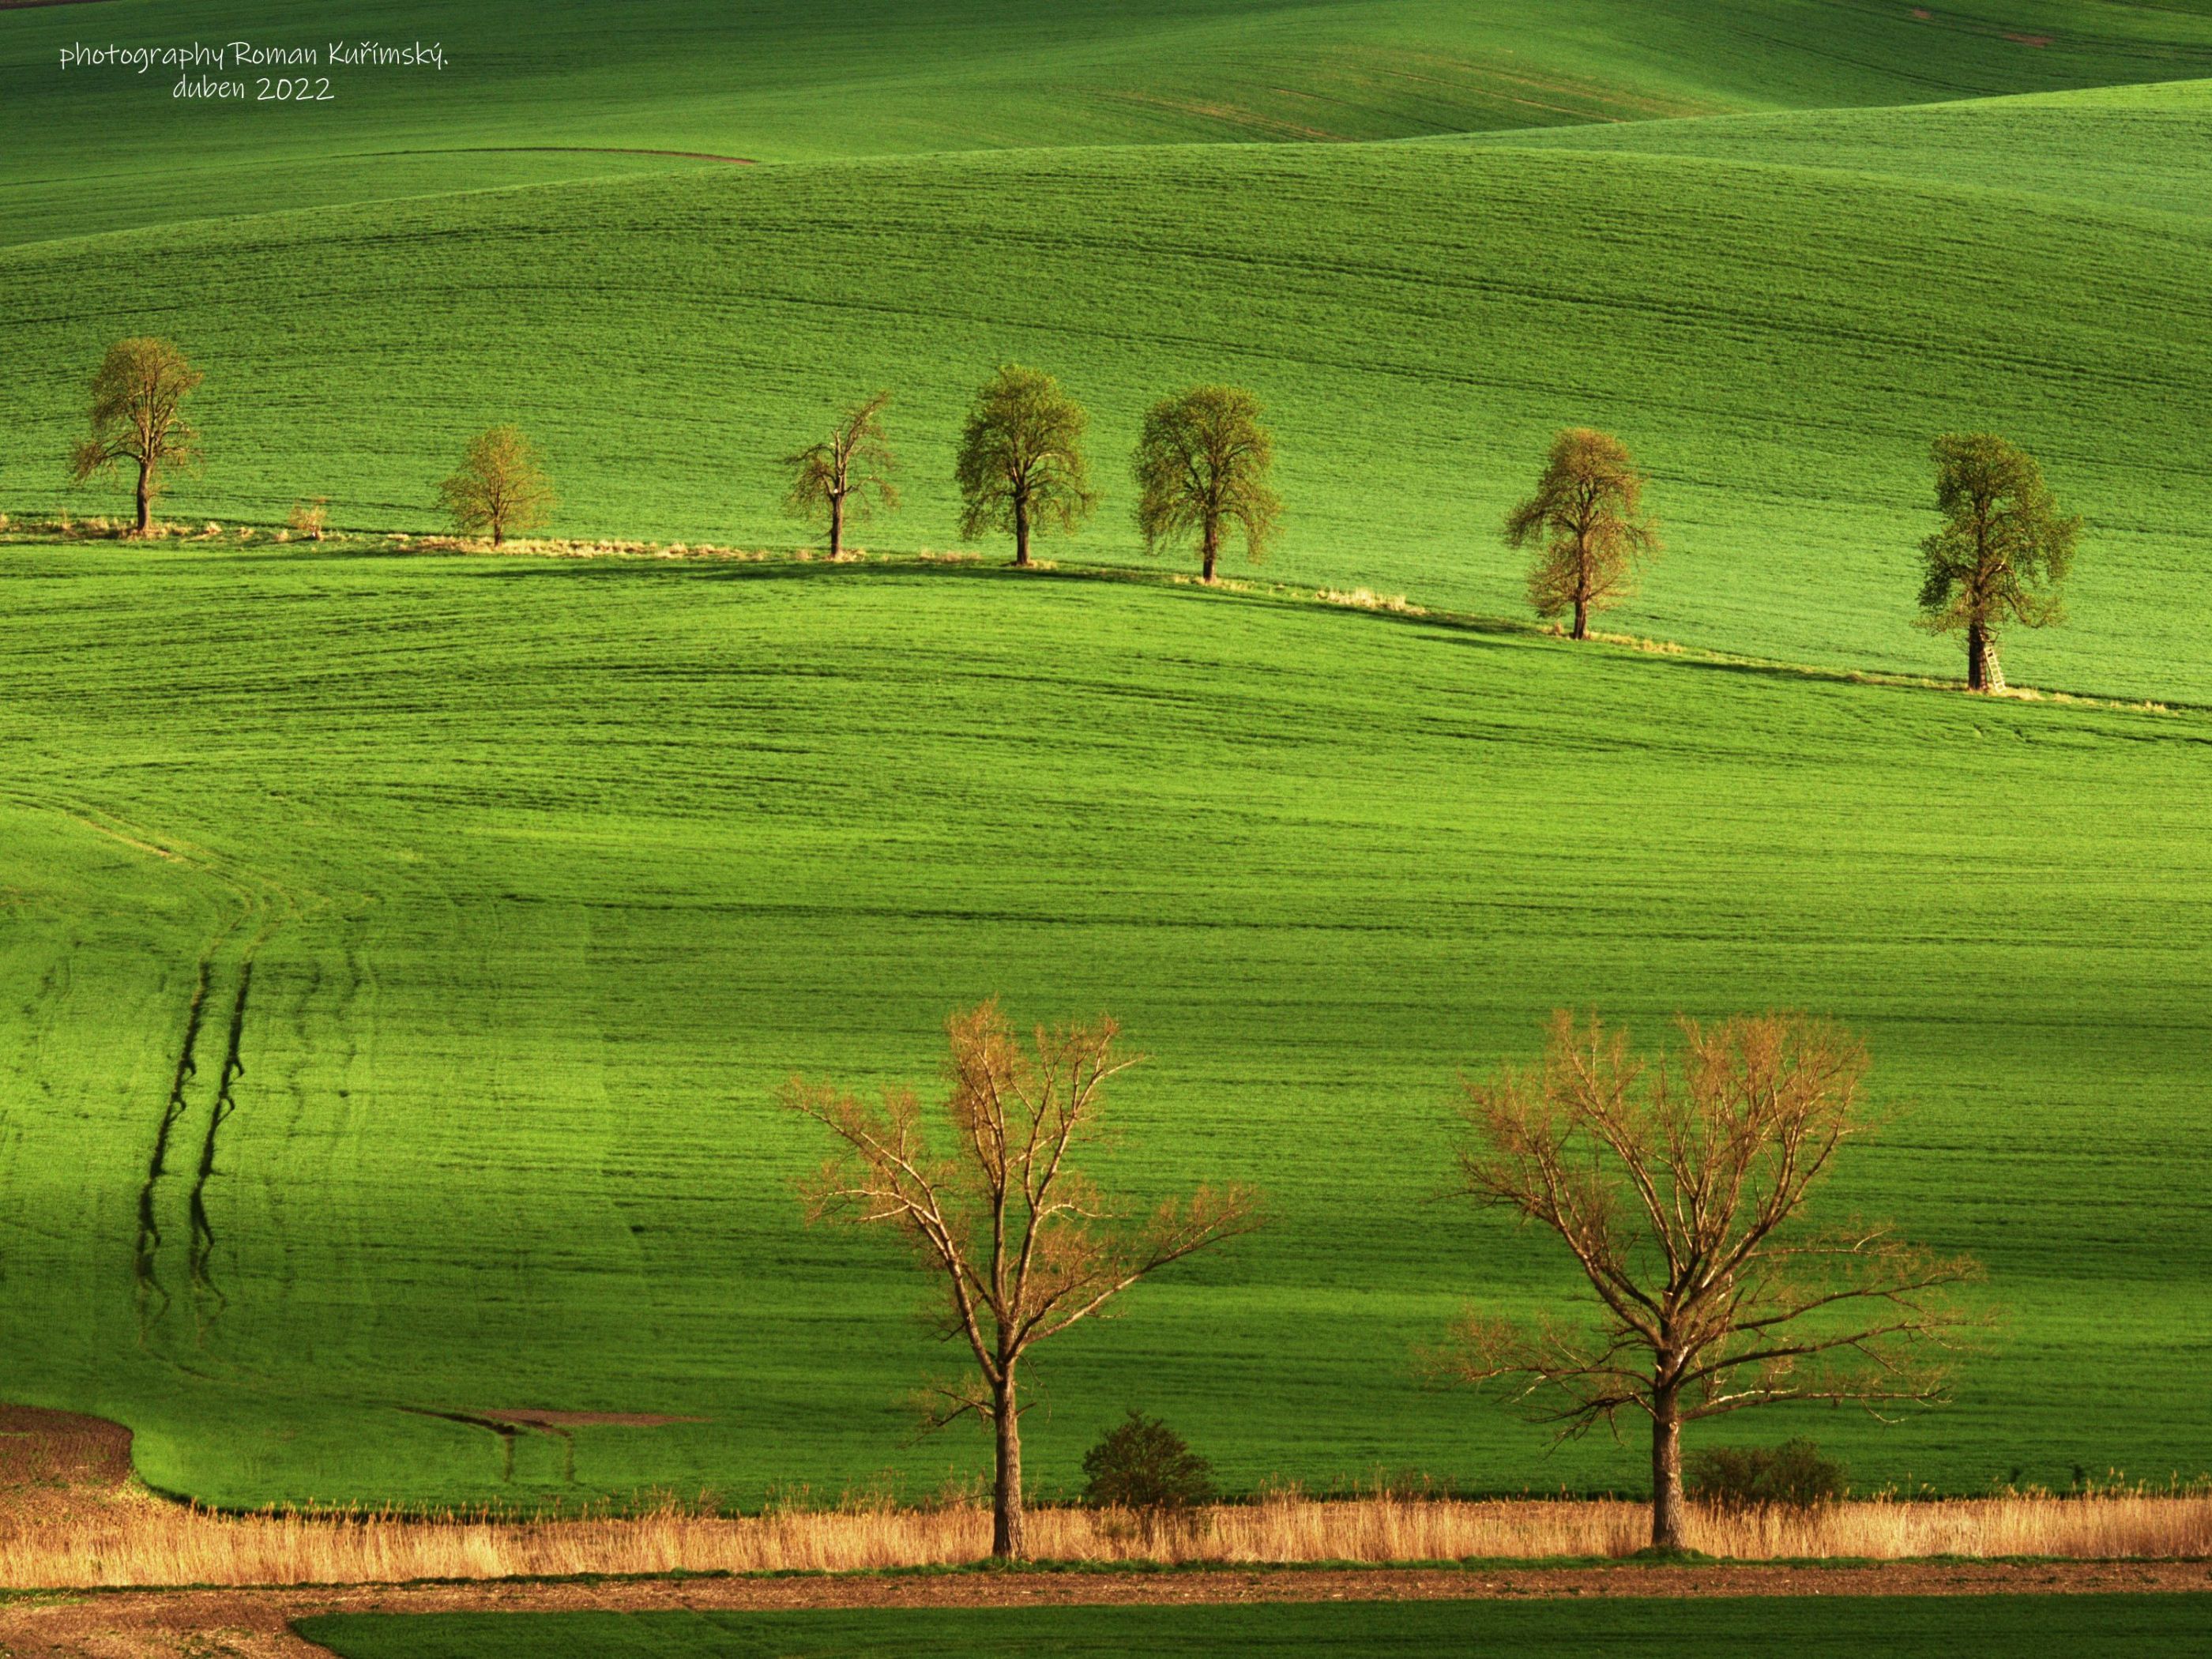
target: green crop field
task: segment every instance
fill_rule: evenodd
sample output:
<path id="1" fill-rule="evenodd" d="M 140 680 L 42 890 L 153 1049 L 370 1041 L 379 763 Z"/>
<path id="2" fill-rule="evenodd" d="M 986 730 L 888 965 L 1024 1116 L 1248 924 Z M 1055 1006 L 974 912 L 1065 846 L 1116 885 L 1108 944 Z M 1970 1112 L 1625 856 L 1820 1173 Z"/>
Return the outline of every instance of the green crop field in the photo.
<path id="1" fill-rule="evenodd" d="M 1396 0 L 439 8 L 446 71 L 345 71 L 331 103 L 284 109 L 171 98 L 171 72 L 58 67 L 66 44 L 325 40 L 310 8 L 118 3 L 0 9 L 0 1395 L 124 1420 L 149 1482 L 216 1502 L 456 1503 L 708 1488 L 744 1504 L 792 1486 L 926 1492 L 981 1467 L 977 1437 L 914 1441 L 908 1393 L 950 1365 L 888 1245 L 803 1226 L 792 1182 L 822 1149 L 770 1103 L 794 1070 L 864 1085 L 932 1077 L 948 1009 L 997 991 L 1021 1020 L 1114 1012 L 1151 1059 L 1121 1091 L 1114 1178 L 1144 1197 L 1235 1177 L 1266 1189 L 1273 1224 L 1136 1291 L 1127 1314 L 1042 1350 L 1028 1463 L 1048 1494 L 1125 1407 L 1163 1413 L 1240 1489 L 1419 1473 L 1474 1490 L 1638 1488 L 1644 1453 L 1595 1438 L 1558 1450 L 1490 1403 L 1426 1384 L 1413 1359 L 1468 1297 L 1532 1310 L 1570 1287 L 1539 1241 L 1443 1203 L 1455 1074 L 1533 1050 L 1550 1009 L 1594 1004 L 1656 1042 L 1670 1013 L 1811 1008 L 1863 1030 L 1899 1126 L 1844 1169 L 1832 1200 L 1984 1261 L 2003 1322 L 1944 1413 L 1742 1419 L 1745 1436 L 1814 1433 L 1866 1489 L 2198 1475 L 2211 1467 L 2212 654 L 2212 6 L 1786 0 Z M 1988 426 L 2021 441 L 2087 526 L 2065 627 L 2007 638 L 2013 680 L 2106 701 L 1992 702 L 1851 675 L 1957 676 L 1960 649 L 1911 626 L 1935 434 Z M 1243 593 L 1176 586 L 1141 550 L 1125 459 L 1152 398 L 1216 377 L 1254 387 L 1276 425 L 1287 536 Z M 1608 628 L 1689 648 L 1574 647 L 1523 626 L 1522 567 L 1497 532 L 1559 424 L 1616 429 L 1649 466 L 1668 548 Z M 958 540 L 951 457 L 973 386 L 1007 357 L 1051 368 L 1090 406 L 1102 513 L 1034 575 L 918 556 L 1005 551 Z M 161 511 L 216 538 L 131 547 L 24 528 L 125 507 L 123 490 L 62 486 L 101 349 L 137 331 L 171 336 L 202 366 L 206 462 Z M 562 498 L 555 532 L 771 550 L 753 562 L 409 554 L 469 433 L 511 418 L 541 441 Z M 777 465 L 841 400 L 888 386 L 908 503 L 862 531 L 868 562 L 800 562 Z M 528 1407 L 668 1417 L 503 1443 L 451 1415 Z M 349 542 L 271 546 L 295 500 L 322 495 Z M 348 38 L 413 39 L 416 13 L 349 6 Z M 1362 587 L 1437 615 L 1319 603 Z"/>
<path id="2" fill-rule="evenodd" d="M 1202 1608 L 1128 1607 L 781 1613 L 331 1615 L 301 1621 L 301 1633 L 348 1659 L 738 1659 L 769 1655 L 1028 1656 L 1200 1656 L 1325 1654 L 1358 1659 L 1411 1654 L 1467 1654 L 1496 1659 L 1565 1659 L 1690 1650 L 1729 1659 L 1780 1656 L 2008 1656 L 2075 1640 L 2109 1655 L 2180 1656 L 2212 1651 L 2212 1597 L 2096 1595 L 2054 1597 L 1840 1597 L 1676 1601 L 1431 1601 L 1235 1605 Z"/>
<path id="3" fill-rule="evenodd" d="M 1836 1195 L 1986 1258 L 2012 1323 L 1954 1409 L 1892 1429 L 1823 1413 L 1816 1425 L 1864 1480 L 1978 1489 L 2014 1468 L 2194 1474 L 2203 1464 L 2205 1260 L 2212 1212 L 2194 1150 L 2206 1016 L 2200 951 L 2212 895 L 2206 717 L 1981 702 L 1170 586 L 962 567 L 664 565 L 13 548 L 0 571 L 0 720 L 10 775 L 9 1260 L 24 1330 L 8 1388 L 131 1421 L 149 1479 L 220 1500 L 483 1498 L 563 1488 L 705 1484 L 750 1502 L 778 1480 L 828 1489 L 892 1470 L 925 1490 L 975 1454 L 961 1439 L 909 1444 L 904 1395 L 947 1355 L 908 1315 L 916 1293 L 888 1246 L 803 1229 L 790 1182 L 817 1148 L 768 1098 L 791 1072 L 927 1081 L 951 1005 L 1003 990 L 1021 1018 L 1113 1011 L 1152 1058 L 1122 1094 L 1124 1182 L 1147 1194 L 1206 1176 L 1264 1186 L 1277 1224 L 1140 1292 L 1129 1316 L 1045 1350 L 1032 1463 L 1048 1490 L 1125 1406 L 1166 1412 L 1241 1486 L 1422 1469 L 1476 1488 L 1633 1484 L 1635 1457 L 1595 1440 L 1546 1460 L 1536 1431 L 1417 1376 L 1410 1356 L 1472 1292 L 1522 1305 L 1565 1284 L 1537 1242 L 1438 1204 L 1454 1071 L 1530 1048 L 1550 1007 L 1597 1003 L 1656 1038 L 1667 1013 L 1782 1004 L 1829 1010 L 1869 1033 L 1881 1100 L 1917 1109 Z M 531 1406 L 701 1419 L 520 1445 L 510 1483 L 491 1435 L 418 1413 Z M 203 960 L 209 1014 L 142 1286 L 137 1201 Z M 195 1252 L 189 1197 L 247 955 L 239 1079 L 202 1200 L 213 1239 Z"/>

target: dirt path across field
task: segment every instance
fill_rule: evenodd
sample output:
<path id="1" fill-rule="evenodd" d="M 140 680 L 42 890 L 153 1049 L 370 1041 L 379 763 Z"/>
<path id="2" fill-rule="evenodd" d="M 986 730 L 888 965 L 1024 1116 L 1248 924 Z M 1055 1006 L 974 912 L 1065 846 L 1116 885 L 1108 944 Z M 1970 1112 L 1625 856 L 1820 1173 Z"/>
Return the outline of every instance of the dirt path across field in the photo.
<path id="1" fill-rule="evenodd" d="M 2212 1592 L 2212 1562 L 1959 1563 L 1817 1568 L 1792 1566 L 1213 1570 L 1178 1572 L 1029 1571 L 419 1584 L 258 1590 L 131 1590 L 75 1594 L 0 1603 L 0 1652 L 21 1659 L 165 1659 L 222 1654 L 242 1659 L 304 1659 L 324 1651 L 291 1634 L 289 1621 L 318 1613 L 531 1612 L 842 1608 L 1653 1595 L 1690 1596 Z"/>

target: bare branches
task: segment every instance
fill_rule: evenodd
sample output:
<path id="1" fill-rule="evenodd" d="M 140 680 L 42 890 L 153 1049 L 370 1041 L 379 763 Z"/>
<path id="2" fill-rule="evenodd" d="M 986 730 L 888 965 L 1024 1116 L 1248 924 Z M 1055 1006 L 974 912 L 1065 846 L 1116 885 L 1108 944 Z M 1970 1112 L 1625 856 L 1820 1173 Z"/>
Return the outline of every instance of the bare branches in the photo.
<path id="1" fill-rule="evenodd" d="M 781 1093 L 785 1107 L 829 1128 L 838 1146 L 802 1189 L 811 1218 L 890 1227 L 941 1288 L 945 1334 L 963 1339 L 975 1363 L 973 1376 L 930 1389 L 927 1422 L 937 1427 L 971 1413 L 995 1425 L 1000 1437 L 999 1553 L 1020 1553 L 1018 1366 L 1030 1346 L 1095 1316 L 1150 1273 L 1260 1224 L 1256 1195 L 1244 1187 L 1206 1188 L 1140 1217 L 1101 1190 L 1080 1166 L 1084 1151 L 1097 1143 L 1105 1086 L 1141 1058 L 1120 1051 L 1114 1022 L 1036 1030 L 1029 1042 L 1019 1041 L 993 1001 L 949 1018 L 944 1115 L 949 1149 L 933 1151 L 918 1099 L 910 1090 L 887 1090 L 876 1103 L 795 1079 Z"/>
<path id="2" fill-rule="evenodd" d="M 1858 1099 L 1866 1057 L 1856 1040 L 1830 1023 L 1787 1015 L 1680 1023 L 1680 1054 L 1647 1066 L 1630 1052 L 1626 1033 L 1555 1014 L 1542 1066 L 1533 1073 L 1509 1066 L 1464 1086 L 1469 1138 L 1457 1152 L 1463 1194 L 1547 1228 L 1560 1239 L 1598 1298 L 1596 1323 L 1573 1327 L 1547 1318 L 1528 1326 L 1470 1312 L 1437 1367 L 1461 1382 L 1504 1383 L 1524 1409 L 1571 1437 L 1633 1408 L 1654 1421 L 1656 1480 L 1680 1495 L 1674 1436 L 1681 1422 L 1791 1400 L 1857 1402 L 1871 1409 L 1942 1399 L 1953 1352 L 1978 1318 L 1955 1295 L 1980 1272 L 1969 1259 L 1940 1255 L 1871 1225 L 1812 1230 L 1803 1211 L 1841 1149 L 1874 1127 Z M 1662 1491 L 1655 1539 L 1678 1541 Z"/>
<path id="3" fill-rule="evenodd" d="M 1258 1224 L 1255 1199 L 1248 1189 L 1201 1188 L 1187 1201 L 1167 1200 L 1146 1219 L 1131 1217 L 1075 1165 L 1080 1148 L 1097 1139 L 1103 1089 L 1142 1057 L 1119 1052 L 1115 1022 L 1036 1031 L 1029 1045 L 1017 1040 L 994 1001 L 949 1018 L 945 1114 L 956 1149 L 941 1156 L 928 1148 L 919 1102 L 910 1091 L 888 1091 L 873 1106 L 833 1090 L 793 1082 L 781 1093 L 784 1105 L 830 1128 L 842 1146 L 802 1188 L 811 1218 L 889 1224 L 946 1281 L 955 1320 L 987 1378 L 1010 1369 L 1030 1344 L 1092 1316 L 1150 1272 Z"/>

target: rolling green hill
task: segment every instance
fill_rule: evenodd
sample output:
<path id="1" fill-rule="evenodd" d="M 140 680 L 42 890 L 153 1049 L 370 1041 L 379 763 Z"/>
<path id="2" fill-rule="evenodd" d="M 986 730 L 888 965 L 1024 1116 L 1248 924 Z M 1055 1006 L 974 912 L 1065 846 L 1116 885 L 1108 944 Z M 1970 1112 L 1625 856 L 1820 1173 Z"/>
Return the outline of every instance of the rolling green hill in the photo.
<path id="1" fill-rule="evenodd" d="M 1913 546 L 1932 523 L 1926 446 L 1937 431 L 1995 428 L 2039 453 L 2062 500 L 2089 518 L 2069 628 L 2015 639 L 2008 657 L 2015 680 L 2100 692 L 2212 701 L 2212 662 L 2200 647 L 2212 576 L 2201 480 L 2212 467 L 2212 224 L 2030 194 L 1692 157 L 1419 145 L 1126 148 L 698 173 L 270 216 L 0 252 L 0 328 L 41 372 L 0 386 L 0 500 L 52 508 L 83 382 L 109 337 L 158 327 L 206 364 L 207 471 L 176 491 L 176 516 L 279 523 L 296 496 L 330 495 L 337 523 L 434 528 L 434 489 L 470 431 L 512 417 L 544 443 L 571 533 L 789 545 L 777 464 L 842 399 L 889 385 L 910 505 L 865 535 L 892 548 L 953 544 L 951 449 L 969 391 L 1003 357 L 1049 366 L 1091 407 L 1106 510 L 1066 557 L 1140 561 L 1123 466 L 1145 404 L 1172 387 L 1215 377 L 1252 385 L 1278 422 L 1289 532 L 1271 574 L 1499 614 L 1522 613 L 1521 566 L 1496 534 L 1557 425 L 1588 421 L 1619 430 L 1651 468 L 1670 550 L 1614 627 L 1789 659 L 1957 674 L 1958 648 L 1913 630 Z"/>
<path id="2" fill-rule="evenodd" d="M 2055 0 L 1959 0 L 1933 9 L 1847 0 L 1104 0 L 1043 8 L 1000 0 L 940 6 L 845 0 L 803 8 L 731 7 L 705 0 L 549 8 L 488 0 L 439 7 L 434 21 L 393 0 L 356 0 L 339 26 L 290 0 L 228 4 L 118 0 L 96 7 L 33 8 L 0 18 L 0 228 L 8 240 L 607 171 L 595 146 L 702 151 L 776 161 L 963 149 L 1133 143 L 1367 139 L 1730 111 L 1905 103 L 2212 76 L 2212 18 L 2202 6 Z M 333 100 L 298 110 L 172 98 L 177 74 L 104 65 L 60 69 L 64 46 L 166 46 L 199 40 L 326 50 L 334 33 L 351 41 L 434 40 L 447 49 L 443 70 L 339 72 Z"/>
<path id="3" fill-rule="evenodd" d="M 2105 210 L 2130 207 L 2203 219 L 2212 213 L 2212 82 L 2197 82 L 1873 110 L 1805 111 L 1698 120 L 1595 125 L 1547 132 L 1523 131 L 1445 141 L 1816 168 L 1857 176 L 1870 185 L 1883 179 L 2045 195 Z"/>
<path id="4" fill-rule="evenodd" d="M 1271 1194 L 1273 1228 L 1139 1291 L 1127 1316 L 1042 1350 L 1030 1462 L 1047 1492 L 1124 1407 L 1165 1413 L 1240 1486 L 1415 1468 L 1481 1490 L 1637 1483 L 1638 1455 L 1595 1438 L 1557 1453 L 1493 1405 L 1423 1386 L 1409 1356 L 1473 1293 L 1519 1307 L 1566 1284 L 1534 1240 L 1439 1204 L 1454 1073 L 1532 1048 L 1551 1007 L 1596 1004 L 1656 1041 L 1669 1012 L 1789 1005 L 1832 1012 L 1869 1036 L 1879 1101 L 1915 1109 L 1834 1197 L 1986 1260 L 2008 1325 L 1952 1410 L 1887 1430 L 1851 1414 L 1783 1419 L 1846 1455 L 1861 1486 L 2200 1468 L 2212 1212 L 2202 1153 L 2204 932 L 2212 899 L 2204 718 L 1983 702 L 1171 586 L 976 568 L 471 560 L 15 549 L 0 563 L 0 752 L 7 756 L 0 1245 L 12 1302 L 7 1394 L 122 1418 L 149 1480 L 218 1501 L 471 1499 L 705 1485 L 748 1504 L 781 1481 L 828 1493 L 887 1472 L 925 1492 L 981 1445 L 908 1440 L 907 1391 L 949 1358 L 913 1317 L 917 1293 L 888 1245 L 802 1227 L 791 1182 L 817 1146 L 769 1102 L 790 1073 L 927 1083 L 949 1007 L 1000 990 L 1022 1019 L 1113 1011 L 1151 1059 L 1121 1092 L 1119 1183 L 1145 1197 L 1206 1177 L 1255 1180 Z M 534 1407 L 701 1419 L 580 1433 L 521 1442 L 508 1480 L 493 1435 L 434 1416 Z M 145 1181 L 203 972 L 201 1030 L 161 1180 Z M 200 1181 L 234 1015 L 240 1064 Z"/>
<path id="5" fill-rule="evenodd" d="M 159 331 L 201 362 L 207 464 L 165 510 L 221 538 L 137 548 L 0 536 L 0 1395 L 128 1421 L 149 1480 L 217 1501 L 444 1502 L 708 1486 L 749 1504 L 781 1483 L 931 1489 L 976 1448 L 908 1442 L 902 1395 L 937 1363 L 896 1263 L 866 1241 L 801 1229 L 789 1182 L 812 1148 L 767 1102 L 790 1072 L 923 1080 L 951 1006 L 1001 990 L 1022 1018 L 1113 1011 L 1153 1058 L 1125 1091 L 1124 1183 L 1147 1195 L 1216 1176 L 1263 1184 L 1279 1221 L 1048 1353 L 1030 1466 L 1049 1491 L 1124 1407 L 1164 1412 L 1240 1486 L 1414 1468 L 1480 1490 L 1639 1484 L 1638 1456 L 1592 1441 L 1558 1453 L 1489 1406 L 1424 1387 L 1407 1355 L 1474 1291 L 1522 1307 L 1563 1285 L 1531 1242 L 1437 1204 L 1454 1072 L 1530 1048 L 1550 1008 L 1597 1004 L 1656 1038 L 1668 1012 L 1802 1006 L 1867 1031 L 1881 1100 L 1917 1108 L 1838 1194 L 1987 1261 L 2009 1322 L 1952 1412 L 1896 1427 L 1799 1418 L 1869 1486 L 2202 1471 L 2212 1215 L 2205 1174 L 2212 455 L 2212 9 L 2176 5 L 1399 0 L 441 9 L 450 72 L 359 76 L 306 109 L 192 105 L 140 78 L 55 68 L 63 40 L 320 40 L 319 14 L 123 1 L 0 14 L 0 511 L 117 511 L 123 494 L 60 488 L 88 378 L 110 339 Z M 775 459 L 874 386 L 890 386 L 908 505 L 859 538 L 902 556 L 856 564 L 479 559 L 236 544 L 313 495 L 354 529 L 420 532 L 467 434 L 516 419 L 549 453 L 563 533 L 790 550 Z M 1958 652 L 1911 627 L 1932 435 L 1972 427 L 2019 438 L 2087 524 L 2067 627 L 2007 642 L 2011 678 L 2180 710 L 1968 701 L 1840 671 L 1955 675 Z M 1259 592 L 1211 595 L 1159 580 L 1130 526 L 1124 459 L 1151 398 L 1213 377 L 1252 386 L 1276 422 L 1289 532 Z M 1522 573 L 1496 531 L 1559 424 L 1617 429 L 1650 467 L 1668 550 L 1611 626 L 1691 652 L 1573 649 L 1517 626 Z M 906 556 L 954 546 L 950 448 L 972 386 L 1006 357 L 1054 369 L 1090 407 L 1105 510 L 1036 578 Z M 673 1418 L 501 1444 L 455 1415 L 533 1407 Z M 421 16 L 381 3 L 347 9 L 349 36 L 412 38 Z M 1310 596 L 1364 587 L 1460 618 L 1334 608 Z"/>

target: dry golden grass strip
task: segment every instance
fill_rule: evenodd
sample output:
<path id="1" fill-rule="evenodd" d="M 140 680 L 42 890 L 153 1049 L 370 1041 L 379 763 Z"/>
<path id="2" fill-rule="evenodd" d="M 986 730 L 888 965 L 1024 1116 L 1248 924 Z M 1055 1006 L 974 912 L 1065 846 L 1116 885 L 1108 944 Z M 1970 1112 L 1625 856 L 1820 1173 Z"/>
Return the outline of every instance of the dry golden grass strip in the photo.
<path id="1" fill-rule="evenodd" d="M 210 1514 L 132 1492 L 49 1505 L 21 1503 L 0 1514 L 0 1587 L 332 1584 L 556 1575 L 860 1569 L 967 1563 L 988 1554 L 992 1521 L 987 1506 L 779 1512 L 757 1517 L 719 1518 L 672 1508 L 647 1515 L 541 1521 Z M 1646 1506 L 1625 1501 L 1427 1501 L 1383 1497 L 1327 1501 L 1282 1497 L 1213 1510 L 1194 1528 L 1149 1531 L 1128 1516 L 1066 1508 L 1033 1512 L 1032 1547 L 1042 1559 L 1238 1564 L 1628 1557 L 1649 1537 Z M 1692 1545 L 1710 1554 L 1746 1560 L 2036 1556 L 2087 1559 L 2212 1558 L 2212 1496 L 2136 1492 L 2075 1498 L 2014 1496 L 1949 1501 L 1850 1501 L 1809 1512 L 1719 1513 L 1692 1510 Z"/>

